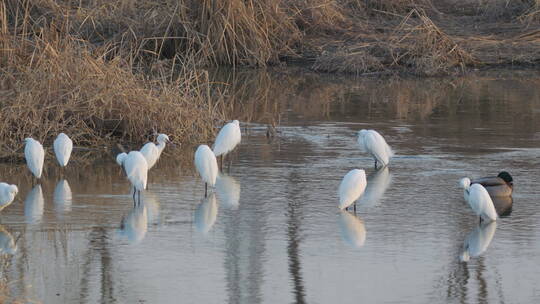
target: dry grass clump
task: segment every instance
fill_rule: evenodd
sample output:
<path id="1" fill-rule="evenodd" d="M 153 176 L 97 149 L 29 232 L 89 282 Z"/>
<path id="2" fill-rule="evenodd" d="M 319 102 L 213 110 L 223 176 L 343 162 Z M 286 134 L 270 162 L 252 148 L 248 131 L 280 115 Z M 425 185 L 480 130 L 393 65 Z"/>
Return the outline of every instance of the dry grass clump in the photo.
<path id="1" fill-rule="evenodd" d="M 402 14 L 410 12 L 412 9 L 416 9 L 421 8 L 426 9 L 432 7 L 431 0 L 342 0 L 346 6 L 350 7 L 358 11 L 373 12 L 395 14 Z"/>
<path id="2" fill-rule="evenodd" d="M 450 73 L 452 69 L 457 68 L 463 69 L 468 65 L 473 64 L 475 61 L 471 54 L 465 51 L 438 27 L 422 11 L 412 10 L 403 21 L 397 32 L 403 33 L 397 40 L 392 42 L 398 47 L 395 62 L 397 65 L 404 64 L 412 67 L 416 74 L 427 76 L 431 76 Z M 411 17 L 416 16 L 414 22 Z"/>
<path id="3" fill-rule="evenodd" d="M 358 48 L 360 49 L 346 50 L 339 50 L 335 52 L 325 52 L 320 56 L 316 60 L 312 67 L 315 71 L 332 72 L 345 73 L 358 75 L 385 70 L 384 66 L 378 58 L 374 56 L 365 48 Z"/>
<path id="4" fill-rule="evenodd" d="M 321 32 L 329 34 L 342 31 L 346 28 L 351 26 L 350 22 L 347 18 L 344 12 L 344 8 L 338 1 L 332 0 L 292 0 L 287 3 L 290 13 L 295 19 L 296 24 L 299 28 L 301 30 L 308 33 L 321 33 Z"/>
<path id="5" fill-rule="evenodd" d="M 130 64 L 118 56 L 108 60 L 90 51 L 76 40 L 58 36 L 54 30 L 42 29 L 41 34 L 29 40 L 16 36 L 2 37 L 3 48 L 0 54 L 4 60 L 0 63 L 0 90 L 2 94 L 0 113 L 0 139 L 3 144 L 0 151 L 0 157 L 14 155 L 22 146 L 23 138 L 31 136 L 49 145 L 59 132 L 67 132 L 77 145 L 94 147 L 115 142 L 132 143 L 143 143 L 156 131 L 169 134 L 180 142 L 192 142 L 206 140 L 213 132 L 213 123 L 217 115 L 209 95 L 208 81 L 206 75 L 200 72 L 183 73 L 174 79 L 165 77 L 171 73 L 161 72 L 164 77 L 150 79 L 140 74 L 133 74 Z"/>

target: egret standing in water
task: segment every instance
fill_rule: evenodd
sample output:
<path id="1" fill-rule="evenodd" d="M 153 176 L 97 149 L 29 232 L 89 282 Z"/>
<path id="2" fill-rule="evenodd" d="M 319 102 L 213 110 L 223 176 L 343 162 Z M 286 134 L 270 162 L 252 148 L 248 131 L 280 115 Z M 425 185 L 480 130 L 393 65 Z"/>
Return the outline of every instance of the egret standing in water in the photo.
<path id="1" fill-rule="evenodd" d="M 37 179 L 41 178 L 43 168 L 44 160 L 44 155 L 45 157 L 43 146 L 37 141 L 31 138 L 25 138 L 25 157 L 28 168 Z"/>
<path id="2" fill-rule="evenodd" d="M 375 169 L 377 169 L 377 164 L 381 163 L 382 167 L 386 167 L 389 163 L 390 159 L 394 154 L 392 150 L 385 140 L 377 131 L 373 130 L 367 130 L 363 129 L 359 131 L 358 143 L 363 150 L 368 153 L 371 154 L 375 161 Z"/>
<path id="3" fill-rule="evenodd" d="M 147 143 L 142 147 L 140 151 L 144 156 L 147 162 L 149 170 L 156 164 L 159 158 L 165 147 L 167 142 L 170 142 L 169 137 L 165 134 L 159 134 L 157 138 L 157 145 L 152 142 Z"/>
<path id="4" fill-rule="evenodd" d="M 356 212 L 356 205 L 355 201 L 363 194 L 367 185 L 365 171 L 358 169 L 353 169 L 346 174 L 341 183 L 339 187 L 339 197 L 340 199 L 338 207 L 340 210 L 346 209 L 352 204 L 354 203 L 354 209 Z"/>
<path id="5" fill-rule="evenodd" d="M 480 217 L 480 221 L 484 220 L 487 221 L 496 221 L 497 217 L 497 213 L 492 200 L 487 191 L 481 184 L 476 184 L 470 185 L 470 181 L 468 178 L 464 178 L 459 182 L 464 189 L 464 195 L 466 200 L 469 204 L 475 213 Z"/>
<path id="6" fill-rule="evenodd" d="M 18 188 L 16 185 L 12 185 L 5 183 L 1 182 L 3 183 L 0 183 L 0 211 L 11 204 L 13 201 L 18 192 Z"/>
<path id="7" fill-rule="evenodd" d="M 120 153 L 117 157 L 117 162 L 122 165 L 128 179 L 131 183 L 134 188 L 133 198 L 135 204 L 135 195 L 137 191 L 138 193 L 139 203 L 140 201 L 140 192 L 146 189 L 147 179 L 148 165 L 145 158 L 141 152 L 137 151 L 132 151 L 128 154 L 124 153 Z"/>
<path id="8" fill-rule="evenodd" d="M 219 132 L 217 136 L 214 144 L 213 151 L 216 157 L 221 156 L 221 165 L 223 165 L 223 157 L 234 149 L 241 141 L 241 132 L 239 122 L 238 120 L 234 120 L 231 122 L 226 124 Z"/>
<path id="9" fill-rule="evenodd" d="M 213 187 L 215 185 L 218 173 L 218 169 L 217 160 L 215 155 L 210 148 L 206 145 L 200 145 L 196 151 L 195 156 L 195 164 L 196 168 L 202 179 L 205 183 L 205 197 L 207 196 L 207 192 L 208 184 Z"/>
<path id="10" fill-rule="evenodd" d="M 67 166 L 72 152 L 73 146 L 72 140 L 64 133 L 60 133 L 55 140 L 53 144 L 54 151 L 59 164 L 63 170 Z"/>

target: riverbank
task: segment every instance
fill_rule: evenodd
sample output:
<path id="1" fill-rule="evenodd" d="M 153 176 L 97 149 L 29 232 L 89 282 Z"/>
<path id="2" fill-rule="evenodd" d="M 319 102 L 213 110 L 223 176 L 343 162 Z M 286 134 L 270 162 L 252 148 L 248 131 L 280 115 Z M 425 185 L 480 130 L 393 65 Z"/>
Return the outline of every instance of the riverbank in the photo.
<path id="1" fill-rule="evenodd" d="M 59 132 L 68 132 L 78 146 L 91 147 L 109 146 L 116 143 L 136 145 L 152 139 L 155 132 L 168 133 L 176 141 L 190 144 L 210 141 L 216 130 L 238 107 L 234 103 L 236 88 L 213 81 L 206 70 L 218 66 L 242 66 L 255 67 L 297 65 L 316 72 L 342 73 L 367 76 L 391 75 L 438 76 L 465 72 L 471 69 L 514 65 L 531 67 L 540 64 L 540 3 L 536 1 L 492 1 L 487 4 L 476 1 L 448 0 L 435 3 L 428 0 L 373 1 L 345 0 L 335 1 L 319 0 L 272 1 L 268 0 L 190 1 L 73 1 L 55 0 L 24 1 L 8 0 L 0 4 L 0 90 L 1 97 L 0 158 L 7 159 L 22 152 L 22 139 L 31 136 L 49 145 Z"/>

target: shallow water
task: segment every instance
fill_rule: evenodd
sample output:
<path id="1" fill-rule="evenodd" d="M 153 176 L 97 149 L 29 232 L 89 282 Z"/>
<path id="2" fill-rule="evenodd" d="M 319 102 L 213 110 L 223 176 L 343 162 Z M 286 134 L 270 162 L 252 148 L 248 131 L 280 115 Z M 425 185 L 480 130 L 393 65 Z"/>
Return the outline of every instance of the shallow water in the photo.
<path id="1" fill-rule="evenodd" d="M 244 105 L 236 109 L 242 121 L 252 120 L 243 126 L 243 141 L 224 177 L 220 179 L 214 194 L 203 200 L 204 187 L 190 166 L 166 157 L 150 173 L 149 189 L 142 197 L 144 205 L 134 208 L 128 184 L 112 158 L 71 164 L 63 180 L 51 158 L 41 186 L 33 186 L 24 165 L 0 166 L 1 181 L 19 184 L 18 201 L 1 212 L 2 275 L 8 283 L 6 297 L 46 303 L 483 303 L 532 303 L 540 301 L 539 273 L 540 255 L 540 189 L 537 184 L 540 168 L 540 74 L 505 72 L 452 79 L 363 80 L 310 74 L 257 74 L 235 75 L 233 88 L 242 94 L 233 96 Z M 466 204 L 457 183 L 460 177 L 494 175 L 504 169 L 512 174 L 516 183 L 511 214 L 490 225 L 478 226 L 478 220 Z M 360 128 L 378 129 L 397 153 L 388 170 L 374 172 L 372 160 L 358 149 L 355 135 Z M 342 177 L 352 168 L 365 168 L 369 184 L 355 214 L 338 211 L 336 190 Z M 267 124 L 279 124 L 276 138 L 266 138 Z M 463 263 L 465 243 L 470 261 Z"/>

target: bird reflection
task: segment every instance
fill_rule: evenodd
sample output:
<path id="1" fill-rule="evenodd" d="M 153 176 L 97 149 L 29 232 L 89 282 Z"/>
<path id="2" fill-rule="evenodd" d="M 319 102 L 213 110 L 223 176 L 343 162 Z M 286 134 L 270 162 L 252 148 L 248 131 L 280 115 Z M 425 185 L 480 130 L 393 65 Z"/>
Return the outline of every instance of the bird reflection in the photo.
<path id="1" fill-rule="evenodd" d="M 122 219 L 120 227 L 120 235 L 126 237 L 129 242 L 133 244 L 137 244 L 143 240 L 146 234 L 148 225 L 147 209 L 145 203 L 136 204 L 124 218 Z"/>
<path id="2" fill-rule="evenodd" d="M 148 223 L 152 224 L 159 223 L 160 219 L 160 204 L 158 198 L 154 193 L 147 191 L 146 191 L 142 193 L 142 201 L 145 206 L 146 206 Z"/>
<path id="3" fill-rule="evenodd" d="M 216 193 L 212 192 L 205 198 L 204 198 L 195 211 L 194 218 L 195 216 L 195 226 L 198 231 L 205 234 L 211 229 L 214 224 L 216 220 L 218 211 L 218 207 L 215 194 Z"/>
<path id="4" fill-rule="evenodd" d="M 12 255 L 16 253 L 17 248 L 16 244 L 12 235 L 7 231 L 5 229 L 3 226 L 0 226 L 0 253 L 4 254 L 8 254 Z"/>
<path id="5" fill-rule="evenodd" d="M 53 198 L 54 196 L 54 202 L 56 210 L 60 211 L 67 212 L 71 211 L 72 199 L 72 192 L 68 182 L 64 178 L 57 183 L 55 188 Z"/>
<path id="6" fill-rule="evenodd" d="M 359 206 L 369 206 L 367 207 L 375 206 L 382 198 L 384 194 L 388 188 L 391 182 L 391 176 L 388 169 L 390 168 L 386 167 L 381 170 L 376 171 L 371 174 L 367 178 L 367 186 L 363 195 L 358 202 Z"/>
<path id="7" fill-rule="evenodd" d="M 25 200 L 24 204 L 25 208 L 24 212 L 27 223 L 38 223 L 41 219 L 43 215 L 44 209 L 44 199 L 41 185 L 38 184 L 30 191 Z"/>
<path id="8" fill-rule="evenodd" d="M 216 184 L 216 190 L 220 200 L 220 203 L 227 208 L 236 210 L 239 206 L 240 194 L 240 185 L 238 181 L 231 176 L 224 174 L 220 174 L 217 179 Z"/>
<path id="9" fill-rule="evenodd" d="M 366 231 L 365 226 L 362 220 L 356 216 L 346 211 L 340 211 L 339 223 L 342 237 L 345 242 L 354 248 L 358 248 L 362 247 L 365 241 L 366 237 Z"/>
<path id="10" fill-rule="evenodd" d="M 497 226 L 495 221 L 492 222 L 479 224 L 467 237 L 464 242 L 463 251 L 460 256 L 460 261 L 469 261 L 471 257 L 478 257 L 486 251 L 494 236 L 495 232 Z"/>

